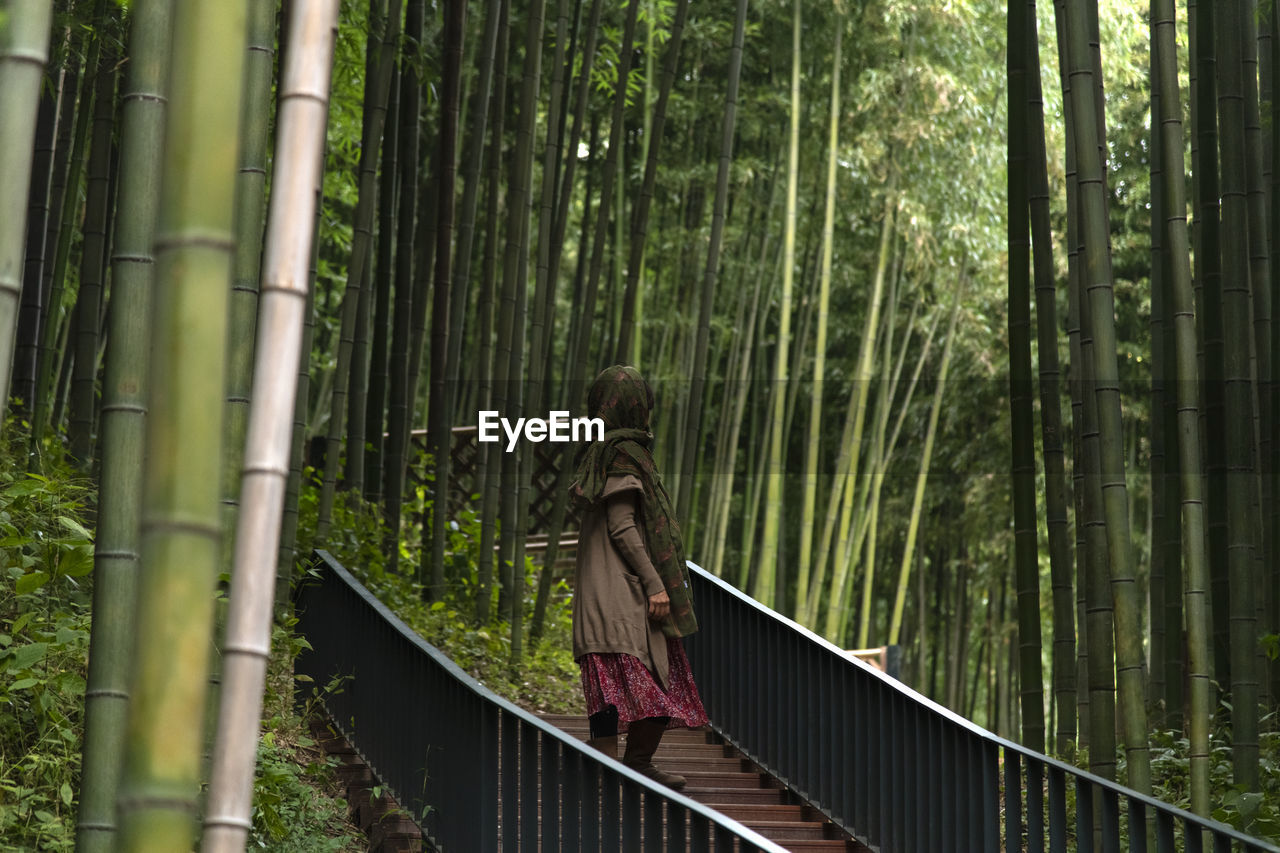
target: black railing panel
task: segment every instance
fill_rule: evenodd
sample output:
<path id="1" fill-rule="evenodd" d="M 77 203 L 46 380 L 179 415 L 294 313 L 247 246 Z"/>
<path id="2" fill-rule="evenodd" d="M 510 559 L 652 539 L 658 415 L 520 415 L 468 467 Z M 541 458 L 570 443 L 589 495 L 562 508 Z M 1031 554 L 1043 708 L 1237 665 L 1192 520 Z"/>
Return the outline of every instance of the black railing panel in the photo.
<path id="1" fill-rule="evenodd" d="M 674 851 L 707 850 L 706 841 L 714 837 L 716 851 L 787 853 L 781 847 L 732 819 L 647 779 L 489 691 L 417 635 L 366 590 L 326 552 L 317 551 L 315 576 L 301 583 L 297 592 L 298 629 L 312 647 L 297 658 L 297 671 L 323 686 L 340 677 L 342 688 L 322 694 L 331 719 L 435 847 L 446 853 L 529 853 L 536 850 L 584 851 L 635 849 Z"/>
<path id="2" fill-rule="evenodd" d="M 691 586 L 702 629 L 684 641 L 705 706 L 716 730 L 861 842 L 889 853 L 1036 851 L 1048 851 L 1143 850 L 1151 831 L 1157 853 L 1203 850 L 1206 837 L 1215 853 L 1232 850 L 1280 852 L 1280 848 L 1030 750 L 984 730 L 861 661 L 690 563 Z M 1069 825 L 1067 786 L 1074 788 L 1075 824 Z"/>

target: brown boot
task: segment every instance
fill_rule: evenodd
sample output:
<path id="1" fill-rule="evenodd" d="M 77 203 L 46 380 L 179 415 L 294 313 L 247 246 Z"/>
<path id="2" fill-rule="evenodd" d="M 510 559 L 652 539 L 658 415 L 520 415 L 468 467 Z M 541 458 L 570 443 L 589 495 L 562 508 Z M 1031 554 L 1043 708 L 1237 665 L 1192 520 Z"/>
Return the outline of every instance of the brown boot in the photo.
<path id="1" fill-rule="evenodd" d="M 604 737 L 592 738 L 587 741 L 588 745 L 595 749 L 616 760 L 618 756 L 618 734 Z"/>
<path id="2" fill-rule="evenodd" d="M 630 723 L 623 762 L 627 766 L 653 780 L 676 790 L 682 790 L 688 782 L 685 777 L 663 771 L 652 764 L 652 758 L 666 729 L 666 720 L 662 718 L 646 718 Z"/>

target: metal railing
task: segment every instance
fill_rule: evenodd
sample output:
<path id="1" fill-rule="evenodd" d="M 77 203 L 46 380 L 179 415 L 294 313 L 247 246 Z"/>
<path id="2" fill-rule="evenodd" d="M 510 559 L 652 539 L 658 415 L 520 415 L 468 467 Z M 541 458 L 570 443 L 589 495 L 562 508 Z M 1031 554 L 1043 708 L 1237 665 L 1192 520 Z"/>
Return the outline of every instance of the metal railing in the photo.
<path id="1" fill-rule="evenodd" d="M 716 730 L 864 844 L 892 853 L 1064 851 L 1192 851 L 1280 851 L 1277 847 L 1000 738 L 942 707 L 761 604 L 691 563 L 691 584 L 701 630 L 684 641 L 704 704 Z"/>
<path id="2" fill-rule="evenodd" d="M 300 583 L 296 597 L 299 630 L 313 648 L 300 655 L 295 669 L 321 686 L 343 677 L 341 689 L 323 694 L 323 702 L 332 720 L 437 850 L 453 853 L 501 851 L 760 851 L 786 853 L 784 849 L 737 822 L 653 782 L 492 693 L 413 632 L 324 551 L 316 551 L 316 576 Z"/>

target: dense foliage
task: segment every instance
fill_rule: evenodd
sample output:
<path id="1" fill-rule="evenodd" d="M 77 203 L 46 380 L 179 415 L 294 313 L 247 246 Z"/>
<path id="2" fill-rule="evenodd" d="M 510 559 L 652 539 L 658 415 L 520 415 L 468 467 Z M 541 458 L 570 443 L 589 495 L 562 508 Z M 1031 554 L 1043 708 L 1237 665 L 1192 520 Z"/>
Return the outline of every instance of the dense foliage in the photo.
<path id="1" fill-rule="evenodd" d="M 75 818 L 79 796 L 86 665 L 90 640 L 94 494 L 88 481 L 55 455 L 46 462 L 44 474 L 25 474 L 14 463 L 14 451 L 25 451 L 24 435 L 11 429 L 0 463 L 0 561 L 6 568 L 0 583 L 0 796 L 0 851 L 69 851 L 75 849 Z M 251 841 L 253 847 L 281 851 L 352 851 L 365 849 L 366 839 L 348 822 L 333 764 L 309 737 L 306 718 L 293 704 L 294 691 L 312 686 L 293 684 L 292 661 L 305 643 L 286 627 L 278 627 L 274 638 L 275 656 L 264 702 L 267 708 L 260 745 Z"/>

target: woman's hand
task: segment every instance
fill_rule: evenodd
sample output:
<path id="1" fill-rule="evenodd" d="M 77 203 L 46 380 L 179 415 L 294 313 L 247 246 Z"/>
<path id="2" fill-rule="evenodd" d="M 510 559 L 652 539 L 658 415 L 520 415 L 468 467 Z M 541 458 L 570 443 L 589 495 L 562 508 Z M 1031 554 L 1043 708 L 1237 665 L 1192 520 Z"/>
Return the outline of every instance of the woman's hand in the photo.
<path id="1" fill-rule="evenodd" d="M 659 620 L 666 618 L 670 612 L 670 600 L 667 591 L 663 590 L 648 598 L 648 612 L 650 619 Z"/>

